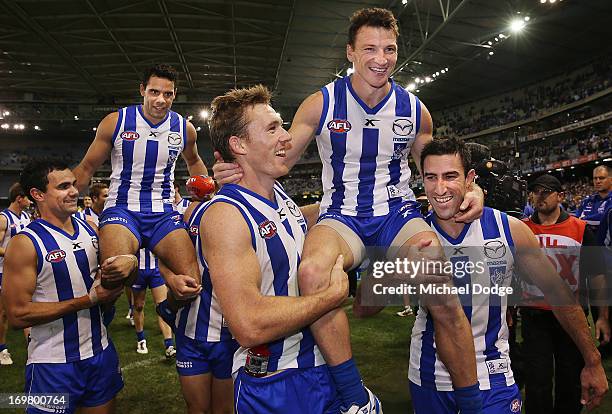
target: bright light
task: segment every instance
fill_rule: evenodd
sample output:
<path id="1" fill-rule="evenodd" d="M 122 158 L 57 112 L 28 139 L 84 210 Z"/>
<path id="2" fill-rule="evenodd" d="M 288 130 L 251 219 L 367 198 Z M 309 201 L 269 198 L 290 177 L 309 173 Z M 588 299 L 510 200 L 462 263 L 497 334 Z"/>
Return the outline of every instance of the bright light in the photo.
<path id="1" fill-rule="evenodd" d="M 97 131 L 97 127 L 93 127 L 92 130 L 92 131 L 96 132 L 94 131 Z"/>
<path id="2" fill-rule="evenodd" d="M 530 16 L 525 16 L 524 19 L 525 22 L 528 22 L 530 20 Z"/>
<path id="3" fill-rule="evenodd" d="M 494 55 L 494 53 L 495 52 L 491 51 L 489 53 L 490 56 Z"/>
<path id="4" fill-rule="evenodd" d="M 438 70 L 436 73 L 436 76 L 439 76 L 440 74 L 440 73 Z"/>
<path id="5" fill-rule="evenodd" d="M 354 71 L 353 67 L 349 67 L 351 68 L 348 68 L 346 73 L 348 74 L 346 75 L 352 75 L 350 74 L 354 73 Z"/>
<path id="6" fill-rule="evenodd" d="M 38 131 L 40 130 L 40 127 L 37 125 L 36 126 L 35 124 L 34 129 Z"/>
<path id="7" fill-rule="evenodd" d="M 411 83 L 405 88 L 409 91 L 414 91 L 416 89 L 416 85 L 415 83 Z"/>
<path id="8" fill-rule="evenodd" d="M 420 91 L 420 89 L 417 89 L 415 92 L 419 93 Z"/>
<path id="9" fill-rule="evenodd" d="M 74 118 L 74 120 L 79 120 L 79 119 L 78 115 L 75 115 Z"/>
<path id="10" fill-rule="evenodd" d="M 8 111 L 3 111 L 2 114 L 3 116 L 7 116 L 10 115 L 10 112 Z"/>
<path id="11" fill-rule="evenodd" d="M 599 161 L 595 161 L 596 166 L 598 163 L 599 165 Z"/>
<path id="12" fill-rule="evenodd" d="M 443 68 L 440 72 L 443 74 L 446 72 Z"/>
<path id="13" fill-rule="evenodd" d="M 415 80 L 415 81 L 417 84 L 422 82 L 421 81 L 421 80 L 418 76 Z"/>
<path id="14" fill-rule="evenodd" d="M 552 4 L 556 2 L 556 0 L 550 0 L 548 1 Z"/>
<path id="15" fill-rule="evenodd" d="M 425 81 L 426 83 L 430 83 L 432 80 L 428 75 L 426 78 L 425 76 Z"/>
<path id="16" fill-rule="evenodd" d="M 575 166 L 571 166 L 570 169 L 575 169 Z"/>
<path id="17" fill-rule="evenodd" d="M 449 70 L 449 68 L 447 67 L 445 69 L 447 73 Z"/>
<path id="18" fill-rule="evenodd" d="M 190 121 L 193 119 L 193 115 L 189 115 L 188 117 L 188 121 L 189 119 Z"/>
<path id="19" fill-rule="evenodd" d="M 200 131 L 201 129 L 201 128 L 199 125 L 196 129 L 196 131 Z"/>
<path id="20" fill-rule="evenodd" d="M 5 123 L 0 126 L 2 129 L 7 129 L 11 126 L 10 125 Z"/>
<path id="21" fill-rule="evenodd" d="M 548 1 L 546 0 L 540 0 L 541 5 L 542 4 L 544 4 Z"/>
<path id="22" fill-rule="evenodd" d="M 502 33 L 500 33 L 499 36 L 500 39 L 503 39 L 507 37 L 507 36 Z"/>
<path id="23" fill-rule="evenodd" d="M 209 115 L 209 114 L 208 110 L 202 110 L 200 113 L 200 117 L 203 119 L 207 119 Z"/>
<path id="24" fill-rule="evenodd" d="M 498 42 L 499 42 L 499 38 L 497 37 L 495 37 L 495 41 Z"/>
<path id="25" fill-rule="evenodd" d="M 513 32 L 517 33 L 521 31 L 525 26 L 525 24 L 524 20 L 516 19 L 517 20 L 513 20 L 510 25 L 510 30 Z"/>
<path id="26" fill-rule="evenodd" d="M 405 5 L 408 3 L 408 0 L 402 0 L 402 4 Z"/>
<path id="27" fill-rule="evenodd" d="M 612 161 L 612 158 L 606 158 L 602 161 L 604 162 L 608 162 Z"/>
<path id="28" fill-rule="evenodd" d="M 491 41 L 486 42 L 489 44 L 487 45 L 491 45 L 494 43 Z"/>

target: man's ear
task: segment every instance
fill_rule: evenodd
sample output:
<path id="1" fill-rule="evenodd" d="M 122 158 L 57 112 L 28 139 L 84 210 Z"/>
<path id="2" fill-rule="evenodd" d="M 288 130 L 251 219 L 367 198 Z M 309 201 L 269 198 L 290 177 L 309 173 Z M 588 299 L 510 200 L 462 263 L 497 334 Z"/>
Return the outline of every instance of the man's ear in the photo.
<path id="1" fill-rule="evenodd" d="M 229 139 L 229 145 L 230 149 L 234 154 L 239 155 L 245 155 L 247 152 L 243 142 L 243 139 L 237 136 L 231 136 Z"/>
<path id="2" fill-rule="evenodd" d="M 146 86 L 141 83 L 139 88 L 141 96 L 143 97 L 145 96 Z"/>
<path id="3" fill-rule="evenodd" d="M 467 174 L 466 177 L 466 185 L 469 187 L 471 187 L 474 182 L 474 181 L 476 174 L 474 169 L 470 169 Z"/>
<path id="4" fill-rule="evenodd" d="M 36 188 L 32 188 L 31 190 L 30 188 L 30 198 L 35 201 L 43 201 L 44 199 L 44 193 L 40 190 Z"/>
<path id="5" fill-rule="evenodd" d="M 346 47 L 346 52 L 347 60 L 352 63 L 354 62 L 354 52 L 353 47 L 349 44 L 347 44 Z"/>

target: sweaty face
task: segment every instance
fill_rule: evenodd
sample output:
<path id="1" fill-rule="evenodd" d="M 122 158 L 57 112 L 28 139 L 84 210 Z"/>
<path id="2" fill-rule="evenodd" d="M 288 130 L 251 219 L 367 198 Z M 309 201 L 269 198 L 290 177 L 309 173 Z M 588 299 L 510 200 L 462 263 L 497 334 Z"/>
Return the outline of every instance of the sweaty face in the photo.
<path id="1" fill-rule="evenodd" d="M 150 120 L 156 122 L 163 120 L 170 109 L 175 98 L 175 89 L 174 82 L 167 79 L 154 76 L 151 76 L 146 86 L 140 84 L 140 92 L 144 99 L 143 102 L 143 111 L 146 117 Z"/>
<path id="2" fill-rule="evenodd" d="M 470 170 L 466 178 L 461 158 L 457 153 L 451 155 L 430 155 L 425 158 L 423 168 L 425 193 L 438 219 L 443 220 L 449 220 L 458 213 L 469 184 L 474 180 L 474 171 Z"/>
<path id="3" fill-rule="evenodd" d="M 247 110 L 248 125 L 247 127 L 248 139 L 242 140 L 247 152 L 245 159 L 255 171 L 274 178 L 280 177 L 288 173 L 288 169 L 285 164 L 286 150 L 290 148 L 290 144 L 291 138 L 287 131 L 282 127 L 282 120 L 279 115 L 271 106 L 263 104 L 258 104 Z"/>
<path id="4" fill-rule="evenodd" d="M 370 87 L 378 88 L 386 86 L 389 78 L 397 62 L 397 40 L 393 31 L 379 27 L 363 26 L 357 32 L 355 37 L 354 46 L 347 45 L 347 57 L 349 61 L 353 63 L 355 71 L 353 75 L 357 81 L 361 81 L 367 83 Z"/>

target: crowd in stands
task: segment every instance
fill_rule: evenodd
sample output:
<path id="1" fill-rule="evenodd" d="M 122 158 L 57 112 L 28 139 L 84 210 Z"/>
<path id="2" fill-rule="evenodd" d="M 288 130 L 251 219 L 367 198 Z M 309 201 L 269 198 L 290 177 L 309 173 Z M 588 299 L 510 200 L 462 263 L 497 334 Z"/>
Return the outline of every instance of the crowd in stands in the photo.
<path id="1" fill-rule="evenodd" d="M 563 76 L 551 81 L 541 83 L 502 95 L 493 99 L 481 101 L 478 105 L 474 104 L 450 109 L 434 115 L 434 119 L 438 134 L 453 136 L 461 136 L 526 119 L 548 112 L 553 109 L 583 99 L 608 88 L 612 77 L 612 68 L 609 57 L 605 57 L 583 69 L 574 72 L 569 76 Z"/>

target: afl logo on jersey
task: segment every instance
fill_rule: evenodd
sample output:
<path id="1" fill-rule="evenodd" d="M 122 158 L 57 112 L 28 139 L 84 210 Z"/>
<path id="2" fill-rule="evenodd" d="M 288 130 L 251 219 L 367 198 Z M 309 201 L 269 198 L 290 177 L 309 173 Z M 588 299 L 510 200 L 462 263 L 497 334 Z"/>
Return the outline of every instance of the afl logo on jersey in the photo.
<path id="1" fill-rule="evenodd" d="M 394 120 L 392 127 L 393 133 L 400 136 L 409 136 L 413 129 L 413 124 L 411 120 L 403 118 L 399 118 Z"/>
<path id="2" fill-rule="evenodd" d="M 48 253 L 45 258 L 48 262 L 52 263 L 56 263 L 60 262 L 64 260 L 66 256 L 66 252 L 65 251 L 60 249 L 56 249 Z"/>
<path id="3" fill-rule="evenodd" d="M 331 132 L 338 133 L 345 133 L 351 130 L 351 125 L 349 121 L 340 119 L 335 119 L 328 122 L 327 127 Z"/>
<path id="4" fill-rule="evenodd" d="M 267 220 L 258 225 L 260 226 L 258 227 L 261 238 L 270 239 L 276 235 L 277 233 L 277 228 L 274 222 L 270 221 L 271 220 Z"/>
<path id="5" fill-rule="evenodd" d="M 120 136 L 123 140 L 128 141 L 134 141 L 138 139 L 140 137 L 138 133 L 134 131 L 123 131 Z"/>

